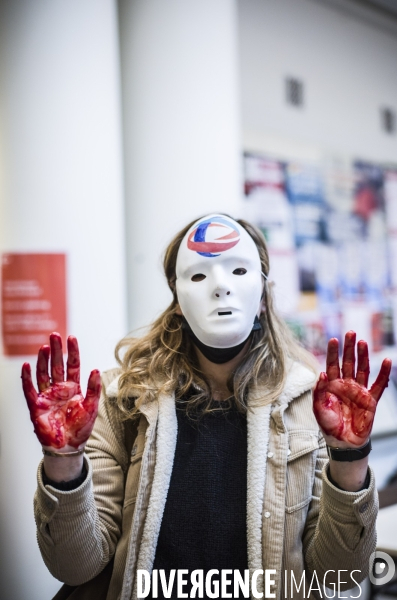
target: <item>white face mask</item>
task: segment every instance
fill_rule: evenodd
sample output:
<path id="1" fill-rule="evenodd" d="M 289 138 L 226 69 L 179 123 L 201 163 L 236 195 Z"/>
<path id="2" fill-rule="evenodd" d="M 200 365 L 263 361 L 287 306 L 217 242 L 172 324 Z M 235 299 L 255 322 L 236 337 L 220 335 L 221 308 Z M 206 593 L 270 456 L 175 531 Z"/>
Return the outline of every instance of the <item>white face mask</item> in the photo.
<path id="1" fill-rule="evenodd" d="M 238 345 L 248 338 L 261 303 L 262 291 L 262 281 L 260 257 L 254 241 L 244 228 L 230 218 L 220 215 L 211 215 L 196 222 L 183 239 L 178 252 L 176 267 L 176 288 L 179 304 L 183 314 L 194 333 L 202 343 L 213 348 L 229 348 Z"/>

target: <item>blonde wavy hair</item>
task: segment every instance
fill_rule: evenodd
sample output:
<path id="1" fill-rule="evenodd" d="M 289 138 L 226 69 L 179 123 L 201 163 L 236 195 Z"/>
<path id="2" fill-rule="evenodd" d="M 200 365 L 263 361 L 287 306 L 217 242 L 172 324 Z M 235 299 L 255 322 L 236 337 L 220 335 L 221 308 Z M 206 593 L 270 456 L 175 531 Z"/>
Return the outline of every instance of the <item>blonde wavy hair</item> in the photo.
<path id="1" fill-rule="evenodd" d="M 137 415 L 142 404 L 156 399 L 160 393 L 175 394 L 177 400 L 188 396 L 187 409 L 190 414 L 201 414 L 213 410 L 210 386 L 199 366 L 194 346 L 186 331 L 182 327 L 182 318 L 177 314 L 178 302 L 176 291 L 176 264 L 179 247 L 186 233 L 198 219 L 195 219 L 176 234 L 166 250 L 163 263 L 166 278 L 173 295 L 172 302 L 152 325 L 148 333 L 140 338 L 126 337 L 118 343 L 115 353 L 122 370 L 119 382 L 118 406 L 126 418 L 132 418 Z M 284 385 L 289 360 L 299 361 L 315 372 L 316 360 L 297 342 L 288 326 L 277 313 L 274 307 L 273 283 L 265 281 L 263 300 L 265 309 L 260 318 L 262 329 L 252 333 L 249 349 L 227 383 L 230 392 L 229 405 L 234 404 L 242 412 L 247 410 L 247 399 L 249 388 L 258 382 L 266 389 L 266 404 L 274 401 L 280 394 Z M 264 237 L 258 229 L 246 221 L 239 218 L 238 222 L 254 240 L 260 256 L 262 271 L 266 276 L 269 272 L 269 255 Z"/>

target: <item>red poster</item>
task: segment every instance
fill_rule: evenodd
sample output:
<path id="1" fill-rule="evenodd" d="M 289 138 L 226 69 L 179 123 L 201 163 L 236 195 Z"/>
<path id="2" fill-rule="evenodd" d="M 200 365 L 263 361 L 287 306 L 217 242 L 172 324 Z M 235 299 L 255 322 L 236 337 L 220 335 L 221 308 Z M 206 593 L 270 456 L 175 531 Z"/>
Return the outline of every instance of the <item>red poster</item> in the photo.
<path id="1" fill-rule="evenodd" d="M 9 253 L 2 256 L 2 329 L 3 351 L 6 356 L 16 356 L 35 355 L 42 344 L 49 344 L 49 334 L 54 331 L 59 332 L 64 340 L 66 336 L 66 254 L 29 254 Z"/>

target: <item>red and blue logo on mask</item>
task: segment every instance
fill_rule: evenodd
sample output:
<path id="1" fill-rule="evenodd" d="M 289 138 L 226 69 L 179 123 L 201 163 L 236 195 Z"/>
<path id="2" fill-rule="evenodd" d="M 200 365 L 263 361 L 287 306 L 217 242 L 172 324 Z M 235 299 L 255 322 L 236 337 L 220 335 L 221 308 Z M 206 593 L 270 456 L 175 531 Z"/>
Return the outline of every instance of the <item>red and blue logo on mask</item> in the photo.
<path id="1" fill-rule="evenodd" d="M 187 245 L 189 249 L 195 251 L 202 256 L 209 257 L 214 257 L 218 256 L 223 252 L 232 248 L 240 241 L 240 234 L 237 227 L 233 222 L 221 217 L 211 217 L 208 219 L 201 221 L 193 231 L 188 235 Z M 225 234 L 215 237 L 220 231 L 216 232 L 213 228 L 229 230 Z"/>

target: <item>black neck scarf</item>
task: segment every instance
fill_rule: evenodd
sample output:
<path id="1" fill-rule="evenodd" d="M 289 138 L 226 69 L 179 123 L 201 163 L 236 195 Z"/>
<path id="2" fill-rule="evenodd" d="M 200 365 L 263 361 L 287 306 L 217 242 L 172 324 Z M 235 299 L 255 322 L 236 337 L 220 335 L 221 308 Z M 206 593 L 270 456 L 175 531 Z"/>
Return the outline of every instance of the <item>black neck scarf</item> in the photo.
<path id="1" fill-rule="evenodd" d="M 208 360 L 216 364 L 223 364 L 233 359 L 243 348 L 253 331 L 261 330 L 261 323 L 256 315 L 255 318 L 252 329 L 248 337 L 241 343 L 239 345 L 227 348 L 214 348 L 206 345 L 199 340 L 184 317 L 182 317 L 182 327 L 187 333 L 191 340 Z"/>

